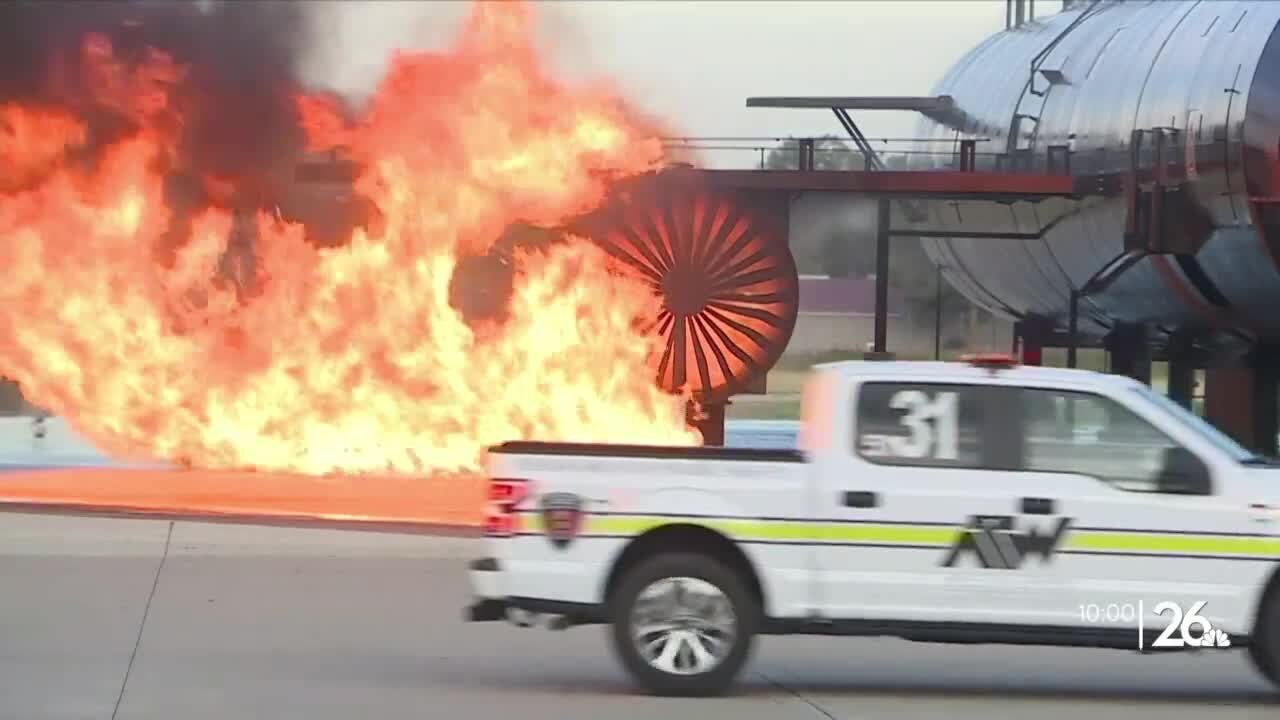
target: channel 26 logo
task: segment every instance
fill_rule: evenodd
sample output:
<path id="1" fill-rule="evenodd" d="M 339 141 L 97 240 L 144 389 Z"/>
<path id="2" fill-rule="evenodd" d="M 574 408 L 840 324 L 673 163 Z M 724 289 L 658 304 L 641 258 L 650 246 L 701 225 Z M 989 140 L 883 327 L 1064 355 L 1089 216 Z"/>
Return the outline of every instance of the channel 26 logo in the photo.
<path id="1" fill-rule="evenodd" d="M 1171 648 L 1186 647 L 1223 648 L 1230 647 L 1231 643 L 1228 633 L 1212 627 L 1210 622 L 1198 613 L 1206 604 L 1205 600 L 1196 602 L 1185 613 L 1176 603 L 1165 601 L 1156 605 L 1154 611 L 1156 615 L 1170 614 L 1170 622 L 1156 639 L 1150 644 L 1154 648 Z"/>

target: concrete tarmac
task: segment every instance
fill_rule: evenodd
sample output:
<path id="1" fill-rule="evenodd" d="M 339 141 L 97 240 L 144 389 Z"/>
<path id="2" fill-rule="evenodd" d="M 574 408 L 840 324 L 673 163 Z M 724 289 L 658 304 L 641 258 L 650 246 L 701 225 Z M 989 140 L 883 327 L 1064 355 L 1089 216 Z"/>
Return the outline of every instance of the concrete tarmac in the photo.
<path id="1" fill-rule="evenodd" d="M 762 638 L 738 692 L 729 698 L 681 700 L 638 696 L 610 654 L 603 627 L 576 628 L 562 633 L 460 621 L 468 596 L 463 564 L 477 552 L 475 539 L 202 523 L 0 513 L 0 720 L 236 720 L 419 719 L 622 720 L 654 719 L 743 720 L 1012 717 L 1077 718 L 1275 718 L 1280 699 L 1239 653 L 1210 651 L 1194 656 L 1141 657 L 1128 652 L 913 644 L 890 639 Z"/>

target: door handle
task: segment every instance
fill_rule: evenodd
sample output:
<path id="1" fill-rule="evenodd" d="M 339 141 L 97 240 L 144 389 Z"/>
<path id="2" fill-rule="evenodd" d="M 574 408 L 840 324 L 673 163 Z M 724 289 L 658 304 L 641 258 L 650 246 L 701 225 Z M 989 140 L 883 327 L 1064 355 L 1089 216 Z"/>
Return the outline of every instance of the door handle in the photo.
<path id="1" fill-rule="evenodd" d="M 1054 513 L 1054 500 L 1047 498 L 1036 498 L 1028 497 L 1021 500 L 1021 512 L 1025 514 L 1037 514 L 1046 515 Z"/>
<path id="2" fill-rule="evenodd" d="M 878 506 L 878 497 L 876 493 L 865 491 L 845 491 L 843 501 L 845 506 L 859 508 L 868 508 Z"/>

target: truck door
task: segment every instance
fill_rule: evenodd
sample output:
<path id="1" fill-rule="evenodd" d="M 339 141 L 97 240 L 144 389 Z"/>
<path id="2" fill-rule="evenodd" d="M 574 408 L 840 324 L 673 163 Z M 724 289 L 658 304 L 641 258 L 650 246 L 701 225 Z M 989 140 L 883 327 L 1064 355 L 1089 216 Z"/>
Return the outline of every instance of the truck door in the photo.
<path id="1" fill-rule="evenodd" d="M 1145 402 L 1123 403 L 1102 395 L 1079 391 L 1029 389 L 1021 392 L 1023 405 L 1043 407 L 1051 411 L 1025 426 L 1025 470 L 1009 478 L 1034 491 L 1070 524 L 1051 559 L 1071 581 L 1051 603 L 1039 609 L 1036 623 L 1124 628 L 1136 630 L 1140 613 L 1146 630 L 1163 630 L 1173 618 L 1171 612 L 1158 616 L 1154 609 L 1162 602 L 1173 602 L 1185 611 L 1198 601 L 1206 602 L 1200 614 L 1228 633 L 1243 631 L 1254 590 L 1264 584 L 1272 565 L 1250 551 L 1265 546 L 1252 535 L 1265 536 L 1242 492 L 1232 492 L 1227 482 L 1238 474 L 1213 472 L 1223 457 L 1166 413 L 1153 412 Z"/>
<path id="2" fill-rule="evenodd" d="M 1040 552 L 1039 545 L 1028 545 L 1011 536 L 1020 530 L 1020 500 L 1002 476 L 1017 473 L 1015 432 L 1011 431 L 1006 390 L 995 385 L 899 381 L 864 381 L 853 386 L 851 446 L 839 468 L 833 463 L 818 470 L 828 514 L 827 539 L 818 552 L 823 612 L 832 618 L 1009 622 L 1018 610 L 1042 601 L 1051 590 L 1041 581 L 1038 591 L 1033 583 L 1050 572 L 1027 559 Z M 1026 588 L 1010 596 L 1020 581 Z"/>

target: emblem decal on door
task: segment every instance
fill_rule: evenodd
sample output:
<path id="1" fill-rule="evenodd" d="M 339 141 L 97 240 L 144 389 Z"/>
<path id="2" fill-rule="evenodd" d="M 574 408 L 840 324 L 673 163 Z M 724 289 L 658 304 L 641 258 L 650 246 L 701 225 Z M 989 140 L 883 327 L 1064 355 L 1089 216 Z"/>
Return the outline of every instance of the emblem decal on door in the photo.
<path id="1" fill-rule="evenodd" d="M 566 493 L 551 493 L 543 496 L 541 503 L 541 510 L 544 532 L 555 549 L 564 550 L 580 532 L 584 512 L 582 498 L 576 494 Z"/>
<path id="2" fill-rule="evenodd" d="M 995 569 L 1018 569 L 1028 555 L 1039 555 L 1044 563 L 1049 561 L 1070 527 L 1072 519 L 1064 517 L 1059 520 L 1052 534 L 1041 534 L 1040 530 L 1033 526 L 1026 530 L 1015 529 L 1013 516 L 972 515 L 955 545 L 949 549 L 941 564 L 945 567 L 954 567 L 965 555 L 972 554 L 981 567 Z"/>

